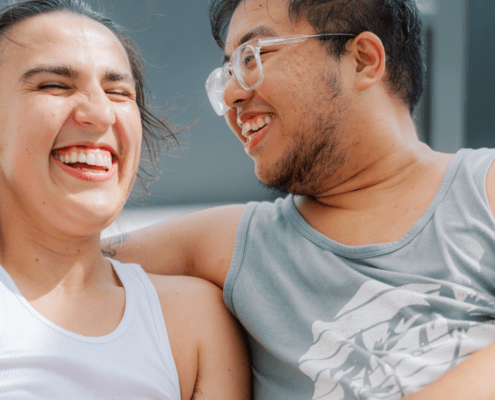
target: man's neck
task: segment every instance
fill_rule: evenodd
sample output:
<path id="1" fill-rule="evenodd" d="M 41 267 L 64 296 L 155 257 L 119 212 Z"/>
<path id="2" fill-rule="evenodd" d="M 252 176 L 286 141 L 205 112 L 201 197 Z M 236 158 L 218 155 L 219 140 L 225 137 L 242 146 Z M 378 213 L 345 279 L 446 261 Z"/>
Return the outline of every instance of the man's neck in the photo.
<path id="1" fill-rule="evenodd" d="M 296 196 L 293 200 L 300 213 L 311 226 L 330 238 L 343 244 L 354 245 L 363 245 L 388 242 L 397 240 L 404 235 L 425 212 L 438 190 L 449 163 L 453 156 L 434 152 L 427 146 L 418 142 L 416 146 L 406 146 L 401 150 L 397 149 L 375 160 L 362 169 L 335 185 L 329 185 L 329 189 L 314 196 Z"/>
<path id="2" fill-rule="evenodd" d="M 323 205 L 332 207 L 349 209 L 373 206 L 373 200 L 376 196 L 378 202 L 383 203 L 380 193 L 386 192 L 388 197 L 395 192 L 399 192 L 406 186 L 417 179 L 421 179 L 422 175 L 430 167 L 430 163 L 435 159 L 435 153 L 427 146 L 418 142 L 417 146 L 386 152 L 380 157 L 375 154 L 373 158 L 362 155 L 358 156 L 368 160 L 348 168 L 347 175 L 342 174 L 338 182 L 331 182 L 321 185 L 324 189 L 309 198 Z M 361 206 L 357 200 L 361 198 L 366 199 Z"/>
<path id="3" fill-rule="evenodd" d="M 419 176 L 435 156 L 433 150 L 423 143 L 419 141 L 415 124 L 406 106 L 400 101 L 378 91 L 379 97 L 373 102 L 369 100 L 365 102 L 366 106 L 360 103 L 354 107 L 349 107 L 345 123 L 346 129 L 341 141 L 341 145 L 345 152 L 344 161 L 337 174 L 328 178 L 327 182 L 321 182 L 319 193 L 312 193 L 310 197 L 321 204 L 334 207 L 345 208 L 362 207 L 355 202 L 362 197 L 367 198 L 362 206 L 369 205 L 370 199 L 384 190 L 390 195 L 395 190 Z"/>

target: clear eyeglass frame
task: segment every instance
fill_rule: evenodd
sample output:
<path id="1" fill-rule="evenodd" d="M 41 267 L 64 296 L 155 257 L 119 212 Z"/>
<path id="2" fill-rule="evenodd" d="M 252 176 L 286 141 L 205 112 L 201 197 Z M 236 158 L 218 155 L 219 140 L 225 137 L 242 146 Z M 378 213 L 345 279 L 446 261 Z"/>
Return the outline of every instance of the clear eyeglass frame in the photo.
<path id="1" fill-rule="evenodd" d="M 330 36 L 346 36 L 355 37 L 355 34 L 347 33 L 323 33 L 321 34 L 277 37 L 265 39 L 255 39 L 247 42 L 238 47 L 234 52 L 230 60 L 222 67 L 218 68 L 211 72 L 206 82 L 206 91 L 211 104 L 215 112 L 220 116 L 225 115 L 229 109 L 224 100 L 224 91 L 230 79 L 234 77 L 241 87 L 247 91 L 251 91 L 257 88 L 263 81 L 263 71 L 260 51 L 262 47 L 284 44 L 297 43 L 305 41 L 310 38 Z M 252 51 L 259 74 L 257 81 L 253 84 L 248 84 L 245 80 L 242 74 L 243 66 L 241 62 L 242 56 L 247 50 Z"/>

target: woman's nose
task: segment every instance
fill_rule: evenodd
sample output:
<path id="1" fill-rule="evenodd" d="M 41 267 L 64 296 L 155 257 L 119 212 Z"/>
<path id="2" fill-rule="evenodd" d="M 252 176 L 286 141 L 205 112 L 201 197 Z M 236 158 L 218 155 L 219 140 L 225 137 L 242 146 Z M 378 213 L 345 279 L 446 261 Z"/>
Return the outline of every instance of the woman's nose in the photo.
<path id="1" fill-rule="evenodd" d="M 94 88 L 91 92 L 86 94 L 79 102 L 76 107 L 74 114 L 74 118 L 77 123 L 92 127 L 95 131 L 102 132 L 106 132 L 111 126 L 115 124 L 116 118 L 113 103 L 102 88 Z"/>

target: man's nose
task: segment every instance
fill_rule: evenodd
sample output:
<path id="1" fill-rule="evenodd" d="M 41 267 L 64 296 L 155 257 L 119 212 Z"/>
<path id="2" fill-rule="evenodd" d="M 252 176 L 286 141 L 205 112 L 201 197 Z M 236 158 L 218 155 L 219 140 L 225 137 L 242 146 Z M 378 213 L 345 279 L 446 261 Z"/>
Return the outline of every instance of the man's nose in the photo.
<path id="1" fill-rule="evenodd" d="M 235 78 L 231 78 L 227 83 L 224 92 L 224 102 L 229 108 L 233 108 L 240 105 L 244 101 L 252 97 L 253 95 L 253 90 L 247 91 L 242 88 L 238 82 Z"/>

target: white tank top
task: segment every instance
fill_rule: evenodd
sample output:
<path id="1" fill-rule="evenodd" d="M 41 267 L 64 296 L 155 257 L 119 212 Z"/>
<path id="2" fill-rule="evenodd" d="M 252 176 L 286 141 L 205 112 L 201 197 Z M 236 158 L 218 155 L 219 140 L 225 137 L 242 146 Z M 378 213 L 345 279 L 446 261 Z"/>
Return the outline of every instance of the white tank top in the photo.
<path id="1" fill-rule="evenodd" d="M 68 331 L 54 324 L 36 311 L 21 294 L 14 282 L 0 265 L 0 400 L 65 399 L 149 399 L 180 400 L 179 378 L 173 357 L 158 297 L 154 287 L 140 266 L 133 264 L 124 264 L 111 260 L 112 264 L 124 287 L 126 299 L 124 315 L 118 327 L 110 334 L 99 337 L 88 337 Z"/>

